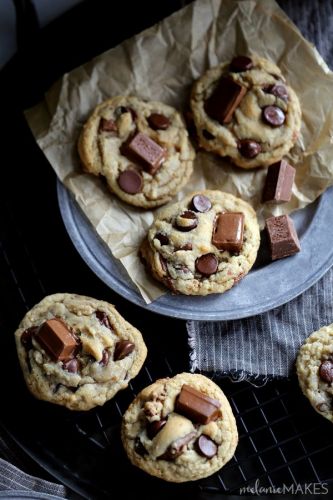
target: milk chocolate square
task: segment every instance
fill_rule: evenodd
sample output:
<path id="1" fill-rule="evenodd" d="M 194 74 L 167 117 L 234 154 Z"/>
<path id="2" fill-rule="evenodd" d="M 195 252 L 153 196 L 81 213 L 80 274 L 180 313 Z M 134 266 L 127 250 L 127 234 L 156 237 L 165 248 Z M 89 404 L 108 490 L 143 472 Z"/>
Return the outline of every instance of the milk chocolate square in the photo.
<path id="1" fill-rule="evenodd" d="M 143 166 L 150 174 L 154 175 L 165 159 L 166 157 L 166 150 L 144 133 L 138 132 L 127 142 L 121 147 L 121 152 L 132 161 L 136 162 Z"/>
<path id="2" fill-rule="evenodd" d="M 267 173 L 262 200 L 264 202 L 269 202 L 282 203 L 290 201 L 292 192 L 292 188 L 296 172 L 295 168 L 290 165 L 284 160 L 282 160 L 269 166 Z"/>
<path id="3" fill-rule="evenodd" d="M 216 120 L 221 124 L 226 124 L 231 122 L 234 113 L 247 91 L 247 89 L 230 78 L 222 77 L 216 87 L 211 96 L 206 101 L 204 107 L 207 114 L 212 118 Z"/>
<path id="4" fill-rule="evenodd" d="M 266 227 L 269 240 L 271 255 L 271 259 L 275 260 L 289 256 L 299 252 L 301 248 L 299 241 L 292 219 L 287 214 L 275 217 L 271 217 L 266 220 Z"/>
<path id="5" fill-rule="evenodd" d="M 35 339 L 52 359 L 56 361 L 60 360 L 63 361 L 71 358 L 78 344 L 76 340 L 64 322 L 57 318 L 53 318 L 44 322 L 39 328 L 35 335 Z"/>
<path id="6" fill-rule="evenodd" d="M 243 244 L 244 220 L 244 213 L 237 213 L 227 212 L 219 214 L 215 222 L 213 231 L 212 242 L 218 249 L 233 252 L 240 252 Z"/>
<path id="7" fill-rule="evenodd" d="M 196 389 L 186 384 L 184 384 L 176 401 L 175 408 L 176 412 L 185 416 L 193 422 L 205 424 L 217 419 L 221 414 L 220 410 L 221 404 L 219 401 L 209 397 Z"/>

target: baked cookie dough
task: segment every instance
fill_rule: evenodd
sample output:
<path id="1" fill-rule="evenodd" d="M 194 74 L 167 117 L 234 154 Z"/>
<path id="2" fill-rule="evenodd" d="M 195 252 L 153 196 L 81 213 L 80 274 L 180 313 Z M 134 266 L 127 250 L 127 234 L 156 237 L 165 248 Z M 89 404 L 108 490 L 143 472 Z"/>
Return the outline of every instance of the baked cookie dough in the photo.
<path id="1" fill-rule="evenodd" d="M 296 366 L 299 383 L 303 393 L 309 400 L 314 409 L 322 416 L 333 422 L 333 323 L 311 334 L 301 348 L 297 357 Z"/>
<path id="2" fill-rule="evenodd" d="M 140 392 L 123 416 L 121 435 L 123 444 L 127 454 L 132 463 L 152 475 L 171 482 L 182 482 L 195 480 L 209 476 L 225 465 L 233 457 L 238 441 L 238 435 L 235 420 L 229 403 L 221 389 L 205 376 L 197 374 L 181 373 L 172 378 L 160 379 Z"/>
<path id="3" fill-rule="evenodd" d="M 130 380 L 138 374 L 145 360 L 147 351 L 140 332 L 122 318 L 112 305 L 106 302 L 83 296 L 73 294 L 59 293 L 46 297 L 26 314 L 15 333 L 15 338 L 19 360 L 27 386 L 33 395 L 39 399 L 65 406 L 72 410 L 88 410 L 98 405 L 102 405 L 120 390 L 126 388 Z"/>
<path id="4" fill-rule="evenodd" d="M 161 210 L 157 215 L 140 249 L 141 256 L 154 277 L 163 283 L 175 293 L 180 293 L 188 295 L 205 295 L 213 293 L 222 293 L 229 289 L 248 273 L 255 261 L 260 242 L 259 228 L 255 212 L 248 203 L 230 194 L 219 191 L 208 190 L 200 192 L 195 192 L 188 196 L 180 202 L 171 205 Z"/>
<path id="5" fill-rule="evenodd" d="M 206 150 L 211 151 L 225 157 L 229 157 L 232 162 L 238 166 L 246 169 L 256 167 L 266 167 L 280 160 L 293 146 L 299 136 L 301 125 L 301 110 L 299 100 L 293 89 L 288 85 L 279 68 L 271 62 L 252 54 L 251 58 L 243 56 L 236 57 L 229 63 L 221 64 L 208 70 L 193 86 L 191 97 L 191 106 L 200 146 Z"/>
<path id="6" fill-rule="evenodd" d="M 121 199 L 129 204 L 147 209 L 162 205 L 169 201 L 188 181 L 193 169 L 194 151 L 190 143 L 183 119 L 174 108 L 160 102 L 145 101 L 133 96 L 116 96 L 100 104 L 94 111 L 84 126 L 79 140 L 78 149 L 85 170 L 97 176 L 102 175 L 105 179 L 109 189 Z"/>

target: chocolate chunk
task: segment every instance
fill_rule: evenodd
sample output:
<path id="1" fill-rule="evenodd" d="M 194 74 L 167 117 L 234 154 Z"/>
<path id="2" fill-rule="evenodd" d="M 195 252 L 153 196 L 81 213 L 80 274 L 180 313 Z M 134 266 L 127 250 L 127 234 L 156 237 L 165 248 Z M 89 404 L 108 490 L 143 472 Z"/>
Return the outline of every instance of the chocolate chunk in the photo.
<path id="1" fill-rule="evenodd" d="M 168 236 L 165 235 L 161 233 L 156 233 L 158 234 L 155 234 L 154 238 L 160 241 L 161 245 L 167 245 L 169 244 L 169 240 Z"/>
<path id="2" fill-rule="evenodd" d="M 252 59 L 246 56 L 236 56 L 231 62 L 229 68 L 231 72 L 243 72 L 249 70 L 253 67 L 253 63 Z"/>
<path id="3" fill-rule="evenodd" d="M 244 220 L 244 213 L 237 213 L 227 212 L 219 214 L 215 222 L 213 231 L 212 242 L 218 249 L 233 252 L 240 252 L 243 244 Z"/>
<path id="4" fill-rule="evenodd" d="M 256 157 L 261 151 L 262 150 L 261 145 L 257 142 L 253 140 L 249 139 L 243 139 L 238 142 L 238 149 L 240 153 L 243 157 L 251 159 Z"/>
<path id="5" fill-rule="evenodd" d="M 38 328 L 39 327 L 31 327 L 27 329 L 23 331 L 23 332 L 20 339 L 22 344 L 27 351 L 33 348 L 32 339 L 33 335 L 37 332 Z"/>
<path id="6" fill-rule="evenodd" d="M 142 191 L 143 184 L 143 180 L 141 174 L 136 170 L 131 169 L 127 169 L 120 174 L 117 180 L 119 187 L 125 192 L 129 194 L 136 194 Z"/>
<path id="7" fill-rule="evenodd" d="M 197 212 L 199 212 L 204 213 L 210 210 L 212 205 L 210 199 L 207 197 L 203 195 L 196 195 L 192 198 L 191 203 L 191 209 Z"/>
<path id="8" fill-rule="evenodd" d="M 293 184 L 296 170 L 284 160 L 282 160 L 269 166 L 265 183 L 262 200 L 264 202 L 270 202 L 281 203 L 290 201 L 291 197 Z"/>
<path id="9" fill-rule="evenodd" d="M 272 260 L 283 258 L 294 254 L 300 251 L 300 244 L 298 238 L 292 219 L 287 215 L 283 215 L 275 217 L 271 217 L 266 220 L 266 227 L 269 240 L 271 255 Z"/>
<path id="10" fill-rule="evenodd" d="M 67 361 L 63 362 L 63 369 L 71 373 L 77 373 L 79 369 L 79 361 L 75 358 L 74 358 Z"/>
<path id="11" fill-rule="evenodd" d="M 166 150 L 148 136 L 138 131 L 130 140 L 122 145 L 121 152 L 132 161 L 138 162 L 141 165 L 153 176 L 166 158 Z"/>
<path id="12" fill-rule="evenodd" d="M 222 124 L 226 124 L 231 122 L 234 113 L 246 93 L 247 89 L 231 79 L 230 78 L 222 77 L 216 87 L 211 96 L 206 101 L 204 107 L 207 114 L 212 118 Z"/>
<path id="13" fill-rule="evenodd" d="M 208 253 L 196 259 L 195 264 L 196 270 L 200 273 L 205 276 L 209 276 L 217 272 L 218 266 L 218 261 L 216 257 L 213 253 Z"/>
<path id="14" fill-rule="evenodd" d="M 262 115 L 264 122 L 273 127 L 278 127 L 282 126 L 285 121 L 285 114 L 282 109 L 276 106 L 266 106 L 262 111 Z"/>
<path id="15" fill-rule="evenodd" d="M 163 419 L 155 421 L 154 421 L 148 424 L 147 427 L 147 434 L 150 440 L 151 439 L 152 440 L 164 426 L 166 424 L 167 420 L 168 419 Z"/>
<path id="16" fill-rule="evenodd" d="M 149 125 L 152 129 L 157 130 L 167 130 L 170 125 L 170 119 L 164 115 L 162 114 L 156 113 L 152 113 L 147 119 Z"/>
<path id="17" fill-rule="evenodd" d="M 114 120 L 110 119 L 101 118 L 99 126 L 99 130 L 101 131 L 112 132 L 117 132 L 117 126 Z"/>
<path id="18" fill-rule="evenodd" d="M 196 442 L 196 446 L 199 453 L 204 456 L 208 458 L 211 458 L 216 455 L 217 451 L 217 447 L 216 443 L 207 436 L 203 434 L 202 434 Z"/>
<path id="19" fill-rule="evenodd" d="M 95 313 L 96 316 L 100 323 L 111 330 L 112 330 L 112 326 L 110 322 L 109 318 L 106 312 L 98 310 Z"/>
<path id="20" fill-rule="evenodd" d="M 215 139 L 215 137 L 212 133 L 205 129 L 203 129 L 202 132 L 203 137 L 207 140 L 211 140 Z"/>
<path id="21" fill-rule="evenodd" d="M 198 223 L 198 219 L 196 214 L 193 211 L 187 210 L 178 215 L 175 222 L 175 227 L 179 230 L 183 232 L 187 232 L 197 227 Z"/>
<path id="22" fill-rule="evenodd" d="M 110 356 L 110 352 L 106 349 L 104 349 L 102 353 L 102 358 L 100 362 L 99 363 L 100 365 L 105 366 L 108 364 Z"/>
<path id="23" fill-rule="evenodd" d="M 185 446 L 191 442 L 196 435 L 196 431 L 193 431 L 188 434 L 178 439 L 171 444 L 163 455 L 159 456 L 158 459 L 161 459 L 169 461 L 175 460 L 177 457 L 181 455 L 184 450 Z"/>
<path id="24" fill-rule="evenodd" d="M 131 342 L 127 340 L 121 340 L 123 341 L 118 341 L 115 346 L 114 355 L 114 361 L 122 360 L 123 359 L 135 350 L 135 345 Z"/>
<path id="25" fill-rule="evenodd" d="M 191 243 L 187 243 L 183 245 L 176 250 L 179 250 L 188 251 L 192 250 L 192 245 Z"/>
<path id="26" fill-rule="evenodd" d="M 328 383 L 332 383 L 333 381 L 333 361 L 331 360 L 327 360 L 323 362 L 322 362 L 319 368 L 319 375 L 322 380 Z"/>
<path id="27" fill-rule="evenodd" d="M 206 424 L 218 418 L 220 414 L 220 409 L 221 405 L 220 401 L 211 398 L 190 386 L 186 384 L 184 384 L 176 401 L 175 408 L 176 412 L 185 416 L 193 422 L 205 425 Z"/>
<path id="28" fill-rule="evenodd" d="M 57 318 L 53 318 L 44 322 L 39 328 L 35 335 L 35 339 L 52 359 L 56 361 L 60 360 L 65 361 L 72 358 L 77 346 L 77 342 L 72 333 L 64 322 Z"/>
<path id="29" fill-rule="evenodd" d="M 134 448 L 135 452 L 141 456 L 143 456 L 147 454 L 148 453 L 141 441 L 139 437 L 136 437 L 134 445 Z"/>
<path id="30" fill-rule="evenodd" d="M 270 85 L 263 88 L 264 92 L 267 93 L 274 95 L 278 97 L 287 102 L 289 98 L 288 92 L 285 86 L 281 84 L 273 84 L 275 85 Z"/>

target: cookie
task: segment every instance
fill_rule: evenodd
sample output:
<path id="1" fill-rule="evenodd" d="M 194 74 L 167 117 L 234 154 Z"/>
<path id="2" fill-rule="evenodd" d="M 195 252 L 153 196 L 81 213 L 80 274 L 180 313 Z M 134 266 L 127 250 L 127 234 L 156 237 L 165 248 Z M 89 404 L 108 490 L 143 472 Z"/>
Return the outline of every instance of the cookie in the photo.
<path id="1" fill-rule="evenodd" d="M 300 134 L 301 122 L 301 110 L 298 98 L 293 89 L 288 85 L 279 68 L 271 62 L 252 54 L 251 58 L 243 56 L 236 57 L 231 63 L 224 63 L 210 69 L 200 78 L 196 82 L 193 87 L 190 101 L 200 146 L 206 150 L 228 158 L 238 166 L 246 169 L 256 167 L 266 167 L 280 160 L 292 148 Z"/>
<path id="2" fill-rule="evenodd" d="M 160 102 L 145 101 L 133 96 L 116 96 L 102 103 L 96 108 L 84 126 L 79 140 L 78 149 L 83 166 L 86 171 L 95 175 L 104 177 L 110 190 L 122 200 L 132 205 L 148 209 L 165 204 L 186 184 L 193 170 L 194 151 L 189 141 L 188 134 L 181 116 L 174 108 Z"/>
<path id="3" fill-rule="evenodd" d="M 333 422 L 333 324 L 320 329 L 310 335 L 302 346 L 297 357 L 296 366 L 299 383 L 303 393 L 309 400 L 314 409 L 322 416 Z"/>
<path id="4" fill-rule="evenodd" d="M 147 351 L 140 332 L 126 321 L 112 306 L 106 302 L 83 296 L 73 294 L 59 293 L 46 297 L 26 314 L 15 333 L 15 338 L 19 360 L 27 386 L 33 395 L 39 399 L 65 406 L 72 410 L 88 410 L 98 405 L 102 405 L 114 396 L 118 391 L 127 387 L 130 380 L 138 374 L 145 360 Z"/>
<path id="5" fill-rule="evenodd" d="M 239 440 L 235 420 L 229 403 L 221 389 L 213 382 L 204 376 L 197 374 L 181 373 L 172 378 L 160 379 L 140 392 L 123 416 L 121 435 L 124 447 L 131 462 L 148 473 L 170 482 L 182 482 L 195 480 L 209 476 L 221 468 L 232 458 Z"/>
<path id="6" fill-rule="evenodd" d="M 219 191 L 207 190 L 193 193 L 180 202 L 168 206 L 158 213 L 140 249 L 141 256 L 154 277 L 163 283 L 175 293 L 180 293 L 188 295 L 205 295 L 213 293 L 222 293 L 229 289 L 248 273 L 255 261 L 260 241 L 259 228 L 255 212 L 248 203 L 230 194 Z"/>

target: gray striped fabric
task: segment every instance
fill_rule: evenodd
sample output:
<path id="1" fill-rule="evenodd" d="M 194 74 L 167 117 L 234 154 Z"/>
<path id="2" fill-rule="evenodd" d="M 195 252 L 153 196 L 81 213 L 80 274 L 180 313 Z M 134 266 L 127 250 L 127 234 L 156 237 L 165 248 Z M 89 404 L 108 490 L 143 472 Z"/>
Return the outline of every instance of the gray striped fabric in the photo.
<path id="1" fill-rule="evenodd" d="M 272 377 L 288 377 L 292 371 L 296 355 L 300 346 L 308 335 L 322 326 L 333 322 L 333 269 L 331 269 L 319 282 L 302 295 L 283 306 L 266 313 L 247 319 L 223 322 L 200 322 L 188 321 L 187 326 L 189 337 L 191 371 L 213 372 L 217 376 L 228 375 L 238 380 L 247 379 L 259 384 Z M 313 43 L 331 68 L 333 67 L 333 2 L 329 0 L 279 0 L 279 4 L 299 28 L 305 37 Z"/>

